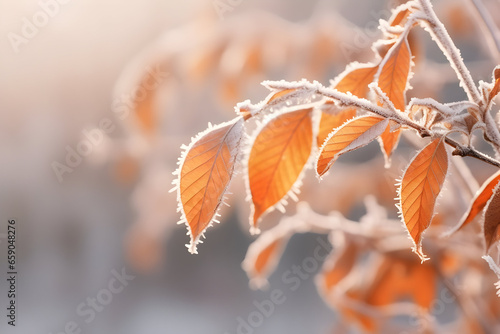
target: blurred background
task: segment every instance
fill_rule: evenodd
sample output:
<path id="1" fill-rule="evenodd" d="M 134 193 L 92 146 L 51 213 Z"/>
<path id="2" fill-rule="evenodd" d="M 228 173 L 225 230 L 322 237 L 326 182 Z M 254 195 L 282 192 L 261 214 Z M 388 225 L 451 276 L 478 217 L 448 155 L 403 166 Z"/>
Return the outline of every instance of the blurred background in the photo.
<path id="1" fill-rule="evenodd" d="M 252 239 L 249 235 L 241 180 L 234 183 L 232 206 L 224 209 L 223 223 L 208 230 L 208 240 L 199 246 L 199 255 L 189 255 L 184 245 L 189 242 L 185 227 L 177 225 L 175 194 L 169 193 L 180 145 L 205 128 L 208 121 L 216 123 L 232 119 L 234 103 L 249 98 L 256 103 L 268 93 L 258 84 L 265 79 L 316 79 L 327 85 L 351 60 L 366 61 L 371 59 L 370 45 L 377 35 L 378 18 L 388 19 L 391 2 L 359 0 L 241 0 L 191 0 L 179 1 L 157 0 L 85 0 L 0 0 L 0 183 L 0 273 L 1 309 L 6 310 L 6 247 L 7 219 L 17 219 L 18 321 L 16 328 L 8 327 L 2 310 L 1 333 L 45 334 L 70 333 L 73 321 L 83 333 L 151 334 L 156 333 L 237 333 L 238 317 L 247 318 L 255 309 L 254 302 L 270 298 L 270 291 L 252 291 L 240 264 Z M 309 256 L 318 242 L 314 234 L 293 237 L 270 285 L 286 292 L 286 300 L 254 333 L 330 333 L 337 315 L 325 305 L 317 293 L 313 277 L 304 281 L 299 290 L 291 292 L 280 279 L 282 273 Z M 489 80 L 492 66 L 482 66 L 485 47 L 479 51 L 467 47 L 475 32 L 463 11 L 444 13 L 453 30 L 462 29 L 464 56 L 476 66 L 477 79 Z M 460 97 L 452 71 L 439 77 L 450 101 Z M 109 297 L 109 282 L 123 271 L 130 277 L 123 289 Z M 134 93 L 147 80 L 159 84 L 142 97 Z M 107 301 L 95 308 L 94 316 L 80 314 L 89 308 L 89 298 Z M 269 225 L 276 221 L 278 216 L 269 217 Z M 95 131 L 104 124 L 109 131 Z M 82 143 L 94 140 L 89 148 Z M 71 154 L 81 152 L 80 160 Z"/>

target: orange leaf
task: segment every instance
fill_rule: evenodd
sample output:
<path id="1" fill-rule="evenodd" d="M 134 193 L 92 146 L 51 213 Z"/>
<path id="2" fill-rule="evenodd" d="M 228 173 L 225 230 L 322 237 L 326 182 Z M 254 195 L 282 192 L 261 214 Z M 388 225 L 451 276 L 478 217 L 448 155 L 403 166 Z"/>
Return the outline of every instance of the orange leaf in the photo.
<path id="1" fill-rule="evenodd" d="M 257 273 L 262 274 L 269 263 L 269 261 L 273 254 L 275 254 L 278 247 L 278 240 L 276 240 L 265 248 L 257 257 L 255 260 L 255 269 Z"/>
<path id="2" fill-rule="evenodd" d="M 135 108 L 135 115 L 137 119 L 139 127 L 147 134 L 150 135 L 155 132 L 155 128 L 157 124 L 157 115 L 155 109 L 155 97 L 156 95 L 154 91 L 145 93 L 147 94 L 145 98 L 137 101 Z"/>
<path id="3" fill-rule="evenodd" d="M 404 38 L 390 49 L 382 64 L 378 78 L 378 86 L 387 96 L 389 100 L 393 103 L 395 108 L 401 111 L 405 111 L 405 93 L 407 86 L 408 78 L 410 74 L 411 60 L 411 54 L 407 39 Z"/>
<path id="4" fill-rule="evenodd" d="M 359 274 L 345 277 L 340 287 L 346 291 L 331 291 L 351 299 L 351 303 L 338 305 L 334 300 L 330 300 L 331 304 L 352 322 L 358 322 L 367 333 L 382 333 L 383 320 L 379 317 L 366 313 L 355 307 L 351 309 L 350 305 L 357 303 L 376 308 L 380 311 L 385 306 L 393 305 L 411 298 L 413 303 L 425 309 L 430 309 L 436 299 L 436 287 L 439 277 L 434 266 L 426 263 L 421 264 L 414 260 L 396 255 L 389 256 L 377 254 L 368 261 L 358 261 L 352 272 Z M 359 270 L 366 267 L 364 271 Z"/>
<path id="5" fill-rule="evenodd" d="M 389 20 L 391 26 L 399 26 L 397 25 L 403 26 L 407 21 L 408 16 L 412 13 L 411 12 L 408 8 L 402 8 L 399 12 L 393 11 L 392 17 Z"/>
<path id="6" fill-rule="evenodd" d="M 280 204 L 285 204 L 286 196 L 293 193 L 297 186 L 302 172 L 309 158 L 312 147 L 312 108 L 284 113 L 271 119 L 258 133 L 252 145 L 248 161 L 248 187 L 252 200 L 252 213 L 250 220 L 254 232 L 258 232 L 257 227 L 259 220 L 264 213 Z"/>
<path id="7" fill-rule="evenodd" d="M 320 283 L 322 284 L 321 288 L 325 294 L 329 294 L 333 288 L 349 274 L 354 267 L 359 254 L 359 247 L 354 243 L 350 242 L 341 250 L 336 250 L 325 263 L 324 268 L 320 274 Z"/>
<path id="8" fill-rule="evenodd" d="M 373 80 L 376 73 L 379 67 L 368 64 L 371 66 L 363 67 L 358 67 L 353 69 L 349 68 L 346 70 L 350 72 L 340 74 L 341 79 L 335 79 L 339 82 L 333 87 L 337 90 L 344 93 L 349 92 L 354 95 L 360 97 L 365 97 L 368 92 L 368 86 Z"/>
<path id="9" fill-rule="evenodd" d="M 500 91 L 500 66 L 498 66 L 494 69 L 493 76 L 493 86 L 488 96 L 488 106 L 491 102 Z"/>
<path id="10" fill-rule="evenodd" d="M 383 133 L 389 121 L 379 116 L 362 116 L 353 119 L 337 129 L 329 136 L 321 148 L 319 156 L 316 165 L 316 170 L 318 175 L 323 176 L 340 155 L 359 148 L 366 145 Z"/>
<path id="11" fill-rule="evenodd" d="M 448 169 L 448 154 L 446 150 L 444 141 L 441 137 L 431 142 L 416 155 L 405 172 L 399 190 L 400 201 L 399 206 L 402 215 L 402 219 L 415 245 L 413 251 L 424 261 L 427 259 L 421 250 L 422 234 L 429 226 L 433 216 L 436 200 L 442 188 Z"/>
<path id="12" fill-rule="evenodd" d="M 275 93 L 271 93 L 269 97 L 266 100 L 266 104 L 270 104 L 271 102 L 275 102 L 283 98 L 289 94 L 290 94 L 296 91 L 296 89 L 285 89 Z"/>
<path id="13" fill-rule="evenodd" d="M 154 135 L 157 130 L 158 122 L 158 112 L 156 104 L 157 100 L 157 94 L 160 88 L 161 82 L 165 80 L 167 71 L 167 64 L 155 63 L 144 73 L 140 80 L 134 94 L 132 94 L 132 102 L 134 114 L 134 119 L 137 123 L 138 127 L 144 134 L 149 136 Z"/>
<path id="14" fill-rule="evenodd" d="M 329 113 L 322 111 L 321 116 L 319 130 L 317 138 L 317 146 L 321 147 L 330 133 L 334 130 L 342 125 L 347 121 L 355 117 L 356 115 L 356 109 L 350 108 L 334 113 Z M 327 106 L 327 104 L 324 105 Z M 334 104 L 331 105 L 334 106 Z"/>
<path id="15" fill-rule="evenodd" d="M 395 108 L 401 111 L 405 111 L 405 93 L 408 87 L 407 83 L 410 75 L 411 61 L 411 53 L 407 38 L 403 38 L 399 43 L 393 45 L 386 56 L 381 66 L 380 72 L 378 76 L 378 87 L 386 94 L 388 99 L 392 102 Z M 399 129 L 391 133 L 389 127 L 381 137 L 382 143 L 382 148 L 386 158 L 386 164 L 389 164 L 389 159 L 397 145 L 400 135 Z"/>
<path id="16" fill-rule="evenodd" d="M 485 210 L 484 219 L 484 233 L 486 248 L 487 253 L 492 245 L 496 242 L 500 240 L 500 187 L 498 184 L 493 191 L 493 195 L 488 202 Z"/>
<path id="17" fill-rule="evenodd" d="M 185 150 L 181 159 L 178 171 L 179 179 L 175 182 L 178 195 L 179 209 L 182 215 L 181 221 L 187 224 L 191 240 L 188 248 L 191 253 L 196 253 L 196 246 L 204 232 L 215 220 L 218 209 L 224 198 L 225 193 L 232 177 L 243 131 L 243 120 L 241 117 L 210 128 L 198 135 Z"/>
<path id="18" fill-rule="evenodd" d="M 250 245 L 242 265 L 250 280 L 250 286 L 255 289 L 260 289 L 266 287 L 268 283 L 267 279 L 271 273 L 277 266 L 284 249 L 292 233 L 289 233 L 283 229 L 277 230 L 269 230 Z"/>
<path id="19" fill-rule="evenodd" d="M 344 93 L 349 92 L 357 97 L 364 98 L 368 92 L 368 86 L 373 80 L 379 66 L 370 66 L 366 67 L 358 67 L 353 69 L 349 68 L 335 80 L 339 82 L 333 87 L 337 90 Z M 337 113 L 339 114 L 334 114 L 323 112 L 321 118 L 317 141 L 318 146 L 321 146 L 332 131 L 350 119 L 356 116 L 356 109 L 350 108 Z M 325 106 L 329 104 L 334 104 L 331 102 L 326 102 Z"/>
<path id="20" fill-rule="evenodd" d="M 486 180 L 481 187 L 476 193 L 472 202 L 468 210 L 466 211 L 459 224 L 458 224 L 450 231 L 445 234 L 449 235 L 459 230 L 473 221 L 477 214 L 483 210 L 487 203 L 490 198 L 492 197 L 494 188 L 500 181 L 500 171 L 499 171 Z"/>
<path id="21" fill-rule="evenodd" d="M 421 264 L 402 259 L 385 257 L 382 263 L 366 298 L 367 303 L 376 306 L 388 305 L 395 302 L 400 301 L 405 297 L 413 297 L 414 302 L 418 305 L 429 310 L 436 297 L 436 288 L 437 274 L 435 268 L 429 264 Z"/>
<path id="22" fill-rule="evenodd" d="M 399 128 L 391 132 L 391 121 L 390 121 L 384 132 L 380 135 L 380 142 L 384 156 L 385 160 L 385 167 L 388 168 L 390 167 L 391 157 L 392 152 L 395 150 L 399 142 L 401 131 Z"/>

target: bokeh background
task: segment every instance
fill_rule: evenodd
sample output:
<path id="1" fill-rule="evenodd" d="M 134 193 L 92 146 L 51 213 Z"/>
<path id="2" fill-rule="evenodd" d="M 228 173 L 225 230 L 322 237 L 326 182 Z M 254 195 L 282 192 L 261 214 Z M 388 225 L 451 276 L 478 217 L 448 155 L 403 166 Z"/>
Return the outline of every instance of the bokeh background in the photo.
<path id="1" fill-rule="evenodd" d="M 232 209 L 225 209 L 223 223 L 210 229 L 198 255 L 190 255 L 184 245 L 188 240 L 184 226 L 177 226 L 175 195 L 168 193 L 180 145 L 205 128 L 208 121 L 216 123 L 230 119 L 234 103 L 250 97 L 255 102 L 265 97 L 266 90 L 258 85 L 262 79 L 317 79 L 325 83 L 339 73 L 348 61 L 369 59 L 361 48 L 354 47 L 353 53 L 339 52 L 331 35 L 336 26 L 335 17 L 345 17 L 337 31 L 367 39 L 358 41 L 369 48 L 379 17 L 386 18 L 390 4 L 384 1 L 350 0 L 307 1 L 303 0 L 251 0 L 233 1 L 232 9 L 219 18 L 212 0 L 171 1 L 167 0 L 72 0 L 60 5 L 57 13 L 16 53 L 9 40 L 9 32 L 20 34 L 24 18 L 30 19 L 42 9 L 38 0 L 0 0 L 0 255 L 0 297 L 2 311 L 6 306 L 6 227 L 9 217 L 17 220 L 18 282 L 18 325 L 14 328 L 7 326 L 3 310 L 0 333 L 46 334 L 64 333 L 66 324 L 75 321 L 84 333 L 152 334 L 157 333 L 237 333 L 238 317 L 246 318 L 255 308 L 253 302 L 269 298 L 269 291 L 252 291 L 240 264 L 252 239 L 246 225 L 241 184 L 234 185 L 237 198 Z M 277 271 L 270 281 L 271 287 L 285 290 L 286 301 L 254 333 L 329 333 L 335 324 L 336 314 L 326 306 L 318 295 L 313 278 L 305 280 L 299 290 L 291 292 L 280 279 L 282 273 L 309 256 L 317 243 L 316 235 L 301 235 L 293 238 Z M 239 63 L 238 53 L 227 57 L 227 76 L 207 73 L 200 79 L 187 78 L 182 54 L 196 55 L 227 34 L 234 40 L 246 41 L 246 31 L 252 36 L 265 36 L 266 24 L 275 21 L 284 28 L 293 27 L 286 38 L 291 48 L 277 65 L 275 71 L 257 70 L 247 74 L 233 73 L 230 65 Z M 138 73 L 157 59 L 171 59 L 168 70 L 170 78 L 163 88 L 165 97 L 153 139 L 144 134 L 134 120 L 120 121 L 113 109 L 117 96 L 128 89 Z M 64 162 L 68 145 L 74 148 L 82 139 L 82 131 L 94 129 L 103 118 L 110 118 L 117 128 L 61 182 L 54 173 L 53 161 Z M 114 271 L 124 271 L 135 277 L 89 324 L 76 311 L 78 305 L 105 289 Z M 478 79 L 489 79 L 491 68 L 481 66 L 482 51 L 464 48 L 464 56 L 478 63 Z M 169 33 L 202 23 L 201 28 L 176 37 Z M 324 40 L 313 41 L 306 39 L 324 26 Z M 449 90 L 448 99 L 454 100 L 455 81 Z M 244 87 L 235 92 L 236 82 L 244 81 Z M 275 44 L 284 43 L 279 36 L 273 36 Z M 467 27 L 467 19 L 455 28 Z"/>

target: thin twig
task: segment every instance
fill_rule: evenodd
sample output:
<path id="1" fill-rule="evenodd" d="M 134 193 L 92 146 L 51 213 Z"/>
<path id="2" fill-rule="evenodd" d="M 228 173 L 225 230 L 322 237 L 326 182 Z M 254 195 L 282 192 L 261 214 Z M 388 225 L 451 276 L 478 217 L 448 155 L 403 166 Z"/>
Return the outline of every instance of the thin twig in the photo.
<path id="1" fill-rule="evenodd" d="M 450 138 L 446 137 L 445 139 L 446 143 L 455 148 L 452 154 L 463 157 L 468 156 L 488 163 L 499 168 L 500 168 L 500 162 L 494 159 L 483 153 L 478 151 L 471 147 L 462 145 L 454 140 Z"/>
<path id="2" fill-rule="evenodd" d="M 395 121 L 402 125 L 415 129 L 422 137 L 427 137 L 432 135 L 430 131 L 424 127 L 399 114 L 394 114 L 389 112 L 384 108 L 376 105 L 365 99 L 361 99 L 353 95 L 349 95 L 338 91 L 321 86 L 316 88 L 316 93 L 333 99 L 340 102 L 343 105 L 356 107 L 363 110 L 372 112 L 381 116 Z M 450 138 L 446 137 L 445 140 L 447 144 L 455 148 L 454 155 L 458 155 L 463 157 L 468 156 L 482 161 L 492 165 L 500 169 L 500 162 L 492 158 L 485 154 L 478 151 L 472 147 L 463 145 Z"/>

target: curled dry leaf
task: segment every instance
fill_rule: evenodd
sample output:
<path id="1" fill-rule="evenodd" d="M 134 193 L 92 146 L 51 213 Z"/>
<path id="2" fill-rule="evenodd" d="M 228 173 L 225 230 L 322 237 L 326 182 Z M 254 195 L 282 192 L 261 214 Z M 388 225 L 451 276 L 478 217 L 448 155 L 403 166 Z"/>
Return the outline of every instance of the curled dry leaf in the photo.
<path id="1" fill-rule="evenodd" d="M 378 116 L 362 116 L 353 119 L 340 127 L 330 134 L 323 145 L 320 150 L 319 156 L 316 162 L 316 171 L 319 176 L 323 176 L 340 155 L 364 146 L 368 144 L 379 136 L 388 126 L 388 120 Z"/>
<path id="2" fill-rule="evenodd" d="M 387 96 L 397 110 L 401 111 L 405 111 L 405 93 L 408 88 L 408 81 L 411 73 L 410 70 L 412 62 L 410 49 L 406 36 L 392 46 L 381 65 L 378 77 L 378 86 Z M 381 135 L 382 149 L 386 158 L 386 163 L 389 164 L 390 158 L 398 143 L 400 136 L 400 129 L 391 132 L 390 126 L 387 126 L 385 132 Z"/>
<path id="3" fill-rule="evenodd" d="M 476 193 L 469 208 L 465 213 L 459 224 L 456 225 L 453 229 L 445 234 L 450 235 L 472 222 L 477 215 L 483 210 L 487 203 L 493 195 L 493 191 L 495 187 L 500 181 L 500 171 L 499 171 L 486 180 L 481 187 Z"/>
<path id="4" fill-rule="evenodd" d="M 131 102 L 134 119 L 136 122 L 140 131 L 147 136 L 151 136 L 155 134 L 158 128 L 159 116 L 156 104 L 157 100 L 157 96 L 162 83 L 168 76 L 168 71 L 167 64 L 155 63 L 144 73 L 136 88 L 135 92 L 131 97 Z M 121 109 L 124 106 L 120 106 Z"/>
<path id="5" fill-rule="evenodd" d="M 405 256 L 401 256 L 397 252 L 390 255 L 385 254 L 369 253 L 362 249 L 354 249 L 352 243 L 347 245 L 342 254 L 338 258 L 338 262 L 332 267 L 328 259 L 325 265 L 326 269 L 317 278 L 318 285 L 326 302 L 342 313 L 346 317 L 359 324 L 367 333 L 382 333 L 384 319 L 391 308 L 394 315 L 398 313 L 398 305 L 409 299 L 423 309 L 430 309 L 436 299 L 436 287 L 439 275 L 434 265 L 426 263 L 422 264 Z M 402 309 L 400 314 L 407 314 L 407 310 Z M 347 252 L 350 248 L 355 254 Z M 362 261 L 363 257 L 371 261 Z"/>
<path id="6" fill-rule="evenodd" d="M 434 267 L 429 264 L 422 264 L 413 261 L 402 259 L 386 257 L 380 267 L 378 274 L 374 280 L 374 284 L 368 293 L 367 300 L 371 305 L 387 305 L 395 302 L 406 296 L 411 296 L 418 305 L 424 308 L 430 308 L 436 297 L 436 284 L 437 274 Z M 421 283 L 426 282 L 426 284 Z"/>
<path id="7" fill-rule="evenodd" d="M 490 87 L 483 87 L 483 95 L 486 101 L 486 105 L 488 109 L 491 105 L 493 100 L 500 91 L 500 66 L 498 66 L 494 69 L 493 74 L 493 76 L 492 83 L 487 85 Z"/>
<path id="8" fill-rule="evenodd" d="M 415 245 L 413 251 L 424 261 L 427 259 L 423 253 L 421 245 L 422 241 L 422 234 L 429 226 L 433 217 L 435 204 L 442 187 L 447 174 L 449 157 L 445 145 L 443 138 L 437 138 L 430 143 L 419 152 L 410 163 L 403 176 L 399 190 L 399 207 L 402 220 L 406 227 Z"/>
<path id="9" fill-rule="evenodd" d="M 186 223 L 191 239 L 188 249 L 192 253 L 197 253 L 196 246 L 204 232 L 215 220 L 219 206 L 223 202 L 226 191 L 232 177 L 238 153 L 243 132 L 243 119 L 239 117 L 231 121 L 212 127 L 199 134 L 184 151 L 179 164 L 179 169 L 174 173 L 178 175 L 178 180 L 174 181 L 176 185 L 179 206 L 178 210 L 181 214 L 181 222 Z"/>
<path id="10" fill-rule="evenodd" d="M 352 291 L 348 292 L 356 299 L 362 300 L 369 305 L 381 308 L 411 298 L 415 304 L 425 309 L 430 309 L 433 303 L 436 299 L 436 287 L 438 275 L 433 265 L 429 264 L 422 264 L 405 259 L 400 259 L 396 257 L 383 256 L 377 269 L 375 276 L 371 280 L 368 286 L 361 287 L 360 291 Z M 351 308 L 347 313 L 349 315 L 359 319 L 359 321 L 367 331 L 374 333 L 380 332 L 380 319 L 368 316 Z"/>
<path id="11" fill-rule="evenodd" d="M 400 137 L 401 133 L 401 129 L 397 129 L 392 132 L 390 123 L 386 128 L 384 132 L 380 136 L 380 141 L 385 160 L 385 165 L 387 168 L 390 167 L 392 153 L 396 148 L 399 142 Z"/>
<path id="12" fill-rule="evenodd" d="M 248 170 L 248 180 L 247 184 L 252 201 L 252 213 L 250 219 L 253 233 L 258 233 L 258 223 L 264 213 L 286 203 L 286 198 L 296 192 L 302 173 L 311 153 L 313 136 L 312 121 L 312 108 L 308 108 L 285 113 L 273 118 L 259 130 L 252 144 L 247 164 Z"/>
<path id="13" fill-rule="evenodd" d="M 332 253 L 326 261 L 321 272 L 318 276 L 317 280 L 318 288 L 326 295 L 331 294 L 332 289 L 348 275 L 354 267 L 360 251 L 358 246 L 353 242 L 347 242 L 343 248 Z"/>
<path id="14" fill-rule="evenodd" d="M 493 191 L 493 194 L 489 200 L 486 206 L 484 217 L 484 236 L 485 240 L 486 250 L 488 252 L 494 243 L 500 240 L 500 186 L 497 184 Z"/>
<path id="15" fill-rule="evenodd" d="M 249 282 L 251 289 L 261 289 L 267 287 L 268 283 L 267 279 L 277 266 L 286 245 L 293 232 L 286 225 L 278 225 L 277 227 L 264 233 L 254 242 L 250 245 L 242 265 L 250 280 Z"/>
<path id="16" fill-rule="evenodd" d="M 379 66 L 374 66 L 371 64 L 367 65 L 356 65 L 353 70 L 350 66 L 344 73 L 339 76 L 342 79 L 337 79 L 338 83 L 333 86 L 338 91 L 346 93 L 349 92 L 354 95 L 361 98 L 365 98 L 368 92 L 368 86 L 373 80 Z M 317 142 L 318 146 L 321 146 L 332 130 L 342 125 L 342 124 L 356 116 L 356 109 L 352 108 L 348 108 L 337 113 L 333 114 L 322 112 L 320 123 L 320 129 L 317 138 Z M 333 103 L 332 102 L 327 102 L 326 106 Z"/>

